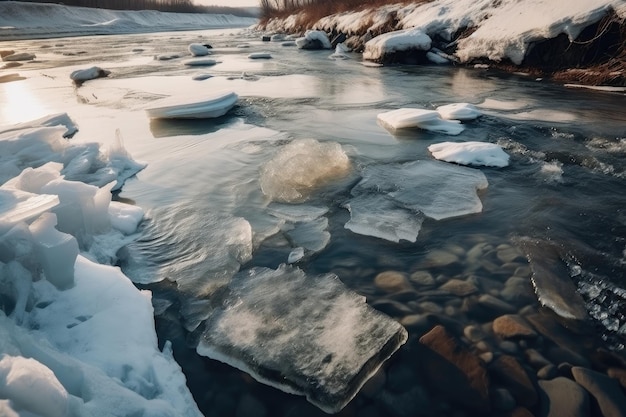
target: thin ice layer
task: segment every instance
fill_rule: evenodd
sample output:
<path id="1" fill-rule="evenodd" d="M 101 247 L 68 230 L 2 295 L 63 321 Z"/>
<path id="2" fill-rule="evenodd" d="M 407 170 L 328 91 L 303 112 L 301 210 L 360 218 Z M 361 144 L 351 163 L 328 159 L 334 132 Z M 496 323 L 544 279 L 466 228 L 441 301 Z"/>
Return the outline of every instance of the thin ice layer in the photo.
<path id="1" fill-rule="evenodd" d="M 509 165 L 509 155 L 499 145 L 485 142 L 470 141 L 461 143 L 445 142 L 430 145 L 428 149 L 436 159 L 444 161 L 457 163 L 463 165 L 471 165 L 501 167 L 505 167 Z"/>
<path id="2" fill-rule="evenodd" d="M 345 224 L 345 228 L 350 230 L 358 234 L 376 237 L 394 242 L 398 242 L 404 240 L 415 242 L 419 233 L 424 217 L 421 213 L 417 213 L 407 209 L 400 207 L 395 203 L 384 196 L 373 194 L 369 194 L 356 197 L 348 201 L 344 206 L 349 210 L 351 217 L 349 221 Z"/>
<path id="3" fill-rule="evenodd" d="M 426 130 L 453 135 L 459 135 L 465 128 L 456 120 L 444 120 L 437 111 L 411 108 L 401 108 L 378 114 L 377 119 L 382 126 L 391 131 L 408 128 L 420 128 Z"/>
<path id="4" fill-rule="evenodd" d="M 351 192 L 354 196 L 362 195 L 368 193 L 381 193 L 387 196 L 404 207 L 422 212 L 428 217 L 438 220 L 465 215 L 482 211 L 482 204 L 476 192 L 487 187 L 488 183 L 484 174 L 479 170 L 432 161 L 416 161 L 402 164 L 373 165 L 364 169 L 362 180 L 355 186 Z"/>
<path id="5" fill-rule="evenodd" d="M 407 339 L 407 332 L 401 325 L 366 304 L 365 298 L 345 288 L 334 274 L 308 276 L 300 269 L 282 265 L 276 270 L 256 268 L 237 274 L 230 283 L 220 304 L 206 322 L 206 329 L 197 348 L 199 354 L 227 363 L 249 373 L 257 380 L 287 392 L 306 396 L 309 401 L 330 414 L 339 411 L 352 399 L 367 380 Z"/>

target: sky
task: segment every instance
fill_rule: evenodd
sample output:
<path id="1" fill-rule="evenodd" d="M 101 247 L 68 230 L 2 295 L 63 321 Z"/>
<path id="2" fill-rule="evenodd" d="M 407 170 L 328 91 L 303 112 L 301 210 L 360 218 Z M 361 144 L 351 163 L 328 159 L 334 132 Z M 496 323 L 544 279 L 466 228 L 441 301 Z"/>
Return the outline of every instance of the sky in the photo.
<path id="1" fill-rule="evenodd" d="M 259 6 L 260 2 L 259 0 L 194 0 L 194 3 L 200 5 L 214 5 L 234 7 L 252 7 Z"/>

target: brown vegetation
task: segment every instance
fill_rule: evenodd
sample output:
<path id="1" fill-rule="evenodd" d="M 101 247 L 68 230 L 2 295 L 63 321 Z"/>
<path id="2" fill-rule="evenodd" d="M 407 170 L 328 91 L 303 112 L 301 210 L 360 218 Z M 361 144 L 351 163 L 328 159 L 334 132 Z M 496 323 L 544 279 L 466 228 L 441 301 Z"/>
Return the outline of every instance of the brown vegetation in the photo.
<path id="1" fill-rule="evenodd" d="M 194 4 L 193 0 L 20 0 L 25 2 L 53 3 L 81 7 L 97 8 L 115 10 L 155 10 L 163 12 L 194 13 L 229 14 L 238 16 L 255 17 L 250 11 L 238 8 L 222 6 L 199 6 Z"/>

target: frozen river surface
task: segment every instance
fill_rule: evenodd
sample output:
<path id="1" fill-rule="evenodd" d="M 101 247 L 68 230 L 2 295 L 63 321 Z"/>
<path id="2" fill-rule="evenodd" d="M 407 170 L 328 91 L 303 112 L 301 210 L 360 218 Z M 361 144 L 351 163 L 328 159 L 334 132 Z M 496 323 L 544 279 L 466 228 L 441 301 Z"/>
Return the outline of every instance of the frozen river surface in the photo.
<path id="1" fill-rule="evenodd" d="M 0 48 L 35 54 L 36 59 L 0 73 L 8 82 L 0 82 L 0 127 L 66 111 L 80 130 L 70 141 L 112 143 L 118 129 L 131 156 L 149 165 L 126 184 L 117 198 L 141 206 L 147 213 L 136 241 L 118 252 L 118 265 L 138 286 L 152 290 L 159 339 L 170 339 L 198 406 L 205 415 L 314 415 L 323 413 L 302 400 L 253 381 L 247 374 L 196 354 L 221 358 L 220 339 L 248 348 L 231 354 L 249 364 L 241 367 L 283 389 L 290 389 L 248 363 L 250 357 L 264 356 L 264 347 L 282 346 L 280 341 L 254 327 L 255 312 L 237 303 L 271 306 L 274 294 L 255 298 L 248 294 L 288 291 L 299 294 L 297 321 L 311 311 L 305 300 L 329 297 L 335 284 L 324 283 L 335 274 L 347 288 L 366 297 L 368 304 L 406 326 L 410 339 L 345 410 L 346 415 L 409 415 L 413 399 L 431 389 L 417 353 L 419 337 L 439 323 L 463 338 L 475 353 L 512 354 L 524 361 L 526 350 L 536 349 L 558 365 L 558 351 L 572 336 L 506 342 L 488 330 L 495 318 L 517 313 L 541 328 L 540 309 L 532 286 L 548 309 L 563 313 L 558 288 L 574 285 L 593 321 L 580 346 L 565 346 L 585 356 L 582 346 L 603 346 L 623 352 L 626 339 L 626 114 L 623 95 L 572 89 L 519 74 L 507 75 L 484 69 L 441 67 L 370 67 L 362 65 L 359 54 L 348 54 L 348 59 L 328 59 L 332 51 L 304 51 L 276 42 L 262 42 L 258 33 L 224 30 L 0 42 Z M 416 129 L 389 131 L 377 123 L 377 114 L 403 107 L 430 109 L 456 102 L 473 103 L 484 113 L 456 136 Z M 173 95 L 207 95 L 230 90 L 240 95 L 236 107 L 219 119 L 184 121 L 149 120 L 145 111 L 154 100 Z M 466 167 L 435 161 L 427 147 L 444 141 L 498 143 L 511 158 L 507 167 Z M 214 66 L 200 67 L 184 65 L 190 43 L 211 43 Z M 340 329 L 323 328 L 314 338 L 339 340 L 356 329 L 373 332 L 348 315 Z M 111 72 L 109 76 L 74 86 L 68 74 L 95 65 Z M 452 413 L 444 394 L 434 392 L 433 413 Z M 256 287 L 245 280 L 270 274 L 272 287 Z M 281 266 L 290 259 L 315 282 L 298 284 L 302 277 L 296 268 Z M 271 59 L 248 59 L 252 52 L 269 52 Z M 549 283 L 531 279 L 533 270 L 550 277 Z M 223 300 L 225 285 L 239 298 Z M 485 337 L 473 337 L 470 329 L 481 329 Z M 315 320 L 305 332 L 316 332 Z"/>

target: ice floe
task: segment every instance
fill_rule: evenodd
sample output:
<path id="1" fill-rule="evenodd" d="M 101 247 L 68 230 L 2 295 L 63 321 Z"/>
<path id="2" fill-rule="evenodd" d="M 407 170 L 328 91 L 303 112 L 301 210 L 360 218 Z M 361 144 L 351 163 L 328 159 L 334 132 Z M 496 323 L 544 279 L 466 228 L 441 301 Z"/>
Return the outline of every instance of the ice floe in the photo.
<path id="1" fill-rule="evenodd" d="M 398 206 L 414 211 L 418 211 L 431 218 L 437 220 L 482 212 L 482 204 L 476 192 L 487 188 L 488 182 L 484 174 L 480 170 L 452 165 L 436 161 L 415 161 L 402 164 L 372 165 L 365 168 L 362 173 L 362 179 L 351 191 L 352 195 L 356 197 L 364 195 L 377 194 L 383 195 L 395 202 Z"/>
<path id="2" fill-rule="evenodd" d="M 192 56 L 206 56 L 211 54 L 211 53 L 208 47 L 202 44 L 197 43 L 193 43 L 188 46 L 188 50 Z"/>
<path id="3" fill-rule="evenodd" d="M 257 53 L 252 53 L 248 55 L 248 58 L 251 59 L 271 59 L 272 57 L 272 55 L 268 52 L 255 52 Z"/>
<path id="4" fill-rule="evenodd" d="M 101 68 L 96 66 L 94 66 L 89 68 L 76 70 L 70 74 L 70 78 L 77 83 L 81 83 L 90 80 L 98 78 L 106 77 L 110 75 L 110 71 Z"/>
<path id="5" fill-rule="evenodd" d="M 368 306 L 364 297 L 346 289 L 336 275 L 307 275 L 300 269 L 282 265 L 278 269 L 254 268 L 235 275 L 208 320 L 197 349 L 199 354 L 230 364 L 250 374 L 257 380 L 287 392 L 306 396 L 307 400 L 329 413 L 338 412 L 350 401 L 387 358 L 393 354 L 407 339 L 406 330 L 398 323 Z"/>
<path id="6" fill-rule="evenodd" d="M 509 156 L 499 145 L 485 142 L 470 141 L 458 143 L 450 142 L 444 142 L 431 145 L 427 148 L 436 159 L 448 162 L 452 162 L 463 165 L 491 166 L 496 167 L 506 167 L 509 163 Z"/>
<path id="7" fill-rule="evenodd" d="M 216 60 L 211 58 L 193 58 L 195 59 L 191 59 L 183 61 L 183 64 L 187 66 L 211 66 L 215 65 L 220 62 Z"/>
<path id="8" fill-rule="evenodd" d="M 283 202 L 296 202 L 306 200 L 309 194 L 319 187 L 348 173 L 351 165 L 348 157 L 339 144 L 335 142 L 320 142 L 313 139 L 299 139 L 291 142 L 280 149 L 271 161 L 265 164 L 261 171 L 260 182 L 263 193 L 273 200 Z"/>
<path id="9" fill-rule="evenodd" d="M 455 103 L 451 104 L 436 107 L 436 111 L 440 114 L 441 118 L 449 120 L 457 120 L 464 121 L 473 120 L 481 116 L 482 112 L 473 105 L 468 103 Z"/>
<path id="10" fill-rule="evenodd" d="M 411 108 L 402 108 L 378 114 L 377 119 L 383 126 L 389 130 L 394 131 L 398 129 L 415 128 L 419 128 L 430 131 L 453 135 L 459 135 L 464 129 L 460 122 L 455 120 L 446 120 L 442 119 L 437 111 Z"/>
<path id="11" fill-rule="evenodd" d="M 178 118 L 186 119 L 207 118 L 214 118 L 222 116 L 228 112 L 238 102 L 238 96 L 233 92 L 223 92 L 193 97 L 181 96 L 183 97 L 175 96 L 155 101 L 152 106 L 145 110 L 150 118 L 163 118 L 167 119 Z"/>

